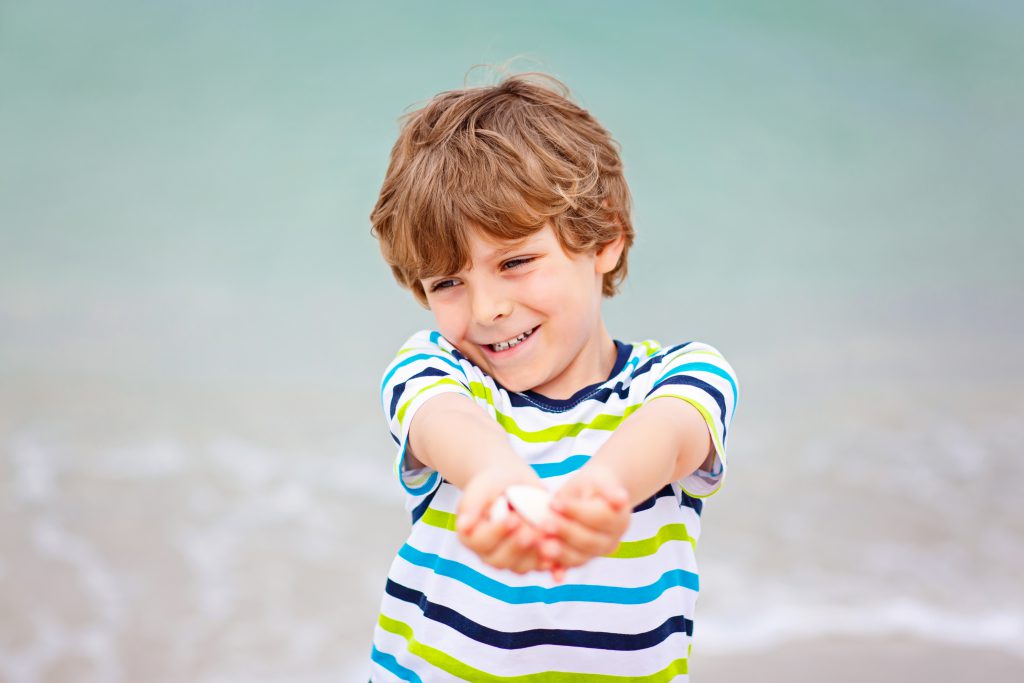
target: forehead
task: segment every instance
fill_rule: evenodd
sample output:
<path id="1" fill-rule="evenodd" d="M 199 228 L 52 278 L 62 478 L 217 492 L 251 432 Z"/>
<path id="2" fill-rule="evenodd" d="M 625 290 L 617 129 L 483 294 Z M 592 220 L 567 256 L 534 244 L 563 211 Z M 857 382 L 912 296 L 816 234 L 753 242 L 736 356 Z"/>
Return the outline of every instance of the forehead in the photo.
<path id="1" fill-rule="evenodd" d="M 467 245 L 472 262 L 487 262 L 497 260 L 512 252 L 525 247 L 538 245 L 545 242 L 544 228 L 520 238 L 503 238 L 492 235 L 477 227 L 470 227 L 466 232 Z"/>
<path id="2" fill-rule="evenodd" d="M 474 264 L 489 268 L 512 253 L 523 249 L 534 250 L 546 249 L 559 242 L 550 223 L 537 227 L 528 228 L 502 223 L 495 226 L 482 226 L 470 221 L 459 221 L 457 228 L 420 235 L 415 246 L 416 262 L 415 273 L 418 280 L 426 280 L 472 270 Z"/>

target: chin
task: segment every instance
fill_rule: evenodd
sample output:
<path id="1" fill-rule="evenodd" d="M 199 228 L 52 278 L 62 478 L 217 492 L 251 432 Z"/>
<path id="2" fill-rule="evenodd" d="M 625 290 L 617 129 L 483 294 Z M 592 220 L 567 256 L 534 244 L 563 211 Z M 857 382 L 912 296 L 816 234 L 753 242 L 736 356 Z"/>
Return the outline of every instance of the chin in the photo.
<path id="1" fill-rule="evenodd" d="M 494 377 L 495 380 L 503 387 L 507 390 L 516 393 L 520 393 L 534 388 L 538 383 L 527 380 L 517 380 L 513 378 L 508 378 Z"/>

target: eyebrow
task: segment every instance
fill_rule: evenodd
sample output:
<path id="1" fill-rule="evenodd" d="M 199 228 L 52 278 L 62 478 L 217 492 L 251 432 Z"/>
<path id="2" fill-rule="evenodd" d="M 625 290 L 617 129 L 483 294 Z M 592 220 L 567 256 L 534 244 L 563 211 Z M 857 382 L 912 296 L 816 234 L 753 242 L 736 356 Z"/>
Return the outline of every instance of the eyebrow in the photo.
<path id="1" fill-rule="evenodd" d="M 488 261 L 495 261 L 499 260 L 505 256 L 526 246 L 530 241 L 534 239 L 535 233 L 525 237 L 520 240 L 495 249 L 487 253 L 484 258 Z M 428 282 L 440 280 L 453 276 L 456 273 L 448 273 L 439 275 L 420 278 L 424 281 Z M 472 269 L 470 264 L 469 269 Z"/>
<path id="2" fill-rule="evenodd" d="M 534 235 L 530 235 L 518 241 L 496 249 L 486 254 L 486 260 L 497 260 L 508 254 L 524 247 L 530 242 Z"/>

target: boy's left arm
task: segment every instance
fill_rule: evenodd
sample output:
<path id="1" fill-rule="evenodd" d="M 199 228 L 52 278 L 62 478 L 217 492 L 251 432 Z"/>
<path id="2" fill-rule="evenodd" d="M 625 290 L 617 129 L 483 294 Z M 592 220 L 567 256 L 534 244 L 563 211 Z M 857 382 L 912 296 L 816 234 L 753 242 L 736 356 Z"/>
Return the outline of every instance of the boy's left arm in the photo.
<path id="1" fill-rule="evenodd" d="M 559 514 L 552 518 L 546 530 L 560 540 L 548 539 L 541 552 L 568 567 L 580 565 L 592 558 L 613 552 L 628 526 L 632 508 L 653 495 L 669 482 L 679 480 L 714 460 L 714 446 L 705 420 L 694 406 L 683 400 L 651 400 L 622 423 L 601 448 L 555 495 L 551 507 Z"/>

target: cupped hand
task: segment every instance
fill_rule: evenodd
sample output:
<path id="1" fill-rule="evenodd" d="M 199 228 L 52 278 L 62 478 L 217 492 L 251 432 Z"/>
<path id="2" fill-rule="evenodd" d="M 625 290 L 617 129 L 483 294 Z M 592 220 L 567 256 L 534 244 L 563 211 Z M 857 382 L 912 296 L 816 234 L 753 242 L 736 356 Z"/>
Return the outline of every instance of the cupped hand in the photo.
<path id="1" fill-rule="evenodd" d="M 592 461 L 576 472 L 553 497 L 551 507 L 554 512 L 542 527 L 548 536 L 540 545 L 541 558 L 564 567 L 577 567 L 595 558 L 613 553 L 629 525 L 631 514 L 627 492 L 611 470 Z"/>
<path id="2" fill-rule="evenodd" d="M 484 562 L 498 569 L 509 569 L 519 574 L 552 568 L 552 563 L 540 555 L 539 548 L 544 536 L 543 532 L 525 521 L 520 515 L 512 511 L 502 520 L 491 520 L 489 513 L 492 504 L 511 484 L 526 484 L 540 486 L 539 479 L 530 481 L 523 477 L 510 476 L 503 468 L 491 468 L 476 475 L 464 489 L 458 511 L 456 528 L 460 541 L 479 556 Z"/>

